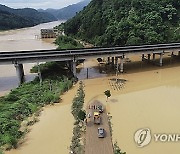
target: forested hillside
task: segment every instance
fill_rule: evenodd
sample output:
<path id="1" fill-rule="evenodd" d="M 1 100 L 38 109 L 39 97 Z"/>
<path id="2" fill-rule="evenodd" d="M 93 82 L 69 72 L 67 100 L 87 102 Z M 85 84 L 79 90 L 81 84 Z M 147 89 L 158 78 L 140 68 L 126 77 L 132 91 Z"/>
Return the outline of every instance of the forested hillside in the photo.
<path id="1" fill-rule="evenodd" d="M 4 30 L 11 29 L 20 28 L 32 26 L 34 25 L 29 21 L 21 17 L 15 15 L 11 13 L 5 11 L 1 11 L 0 9 L 0 30 Z"/>
<path id="2" fill-rule="evenodd" d="M 67 21 L 64 25 L 65 33 L 68 35 L 72 35 L 76 37 L 80 38 L 100 46 L 107 46 L 122 45 L 120 46 L 129 45 L 148 44 L 163 43 L 172 42 L 176 42 L 180 41 L 180 0 L 92 0 L 88 6 L 84 10 L 79 13 L 73 18 Z"/>
<path id="3" fill-rule="evenodd" d="M 36 25 L 42 23 L 47 22 L 54 21 L 57 19 L 54 16 L 48 13 L 46 13 L 38 12 L 37 10 L 28 8 L 22 9 L 13 9 L 3 5 L 0 5 L 0 30 L 12 29 L 19 28 L 27 27 Z"/>

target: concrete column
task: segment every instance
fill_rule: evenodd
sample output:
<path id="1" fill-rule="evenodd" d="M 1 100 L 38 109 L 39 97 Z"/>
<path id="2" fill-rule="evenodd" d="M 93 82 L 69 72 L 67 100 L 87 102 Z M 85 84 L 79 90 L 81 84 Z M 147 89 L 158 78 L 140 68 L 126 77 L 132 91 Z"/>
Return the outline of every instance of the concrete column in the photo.
<path id="1" fill-rule="evenodd" d="M 110 57 L 108 57 L 108 65 L 110 62 Z"/>
<path id="2" fill-rule="evenodd" d="M 115 66 L 119 65 L 118 64 L 118 57 L 115 57 Z"/>
<path id="3" fill-rule="evenodd" d="M 73 62 L 72 61 L 68 61 L 68 66 L 71 72 L 73 72 Z"/>
<path id="4" fill-rule="evenodd" d="M 153 62 L 155 59 L 155 53 L 153 53 Z"/>
<path id="5" fill-rule="evenodd" d="M 123 70 L 124 60 L 122 56 L 120 59 L 120 72 L 123 73 L 124 69 Z"/>
<path id="6" fill-rule="evenodd" d="M 150 58 L 151 54 L 148 54 L 148 61 L 150 61 Z"/>
<path id="7" fill-rule="evenodd" d="M 174 52 L 172 52 L 171 55 L 172 58 L 174 56 Z"/>
<path id="8" fill-rule="evenodd" d="M 163 53 L 160 53 L 160 58 L 159 65 L 162 66 L 163 64 Z"/>
<path id="9" fill-rule="evenodd" d="M 114 66 L 114 57 L 112 57 L 112 63 Z"/>
<path id="10" fill-rule="evenodd" d="M 118 57 L 115 57 L 115 62 L 116 72 L 116 76 L 118 76 L 118 69 L 119 71 L 118 66 Z"/>
<path id="11" fill-rule="evenodd" d="M 72 71 L 75 78 L 77 74 L 76 73 L 76 60 L 73 60 L 73 68 L 72 66 L 73 70 L 74 71 Z"/>
<path id="12" fill-rule="evenodd" d="M 114 67 L 114 57 L 112 57 L 112 67 Z"/>
<path id="13" fill-rule="evenodd" d="M 14 64 L 14 65 L 16 69 L 17 77 L 18 77 L 19 85 L 21 85 L 24 81 L 24 75 L 23 64 Z"/>
<path id="14" fill-rule="evenodd" d="M 143 53 L 142 55 L 142 60 L 143 62 L 145 57 Z"/>

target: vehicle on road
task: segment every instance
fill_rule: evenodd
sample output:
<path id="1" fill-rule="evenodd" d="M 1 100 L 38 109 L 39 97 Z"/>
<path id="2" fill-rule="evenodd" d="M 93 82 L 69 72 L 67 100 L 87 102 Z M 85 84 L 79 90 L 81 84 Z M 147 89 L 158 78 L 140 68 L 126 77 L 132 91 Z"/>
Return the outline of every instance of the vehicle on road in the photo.
<path id="1" fill-rule="evenodd" d="M 94 118 L 93 116 L 94 120 L 94 124 L 100 124 L 101 120 L 100 113 L 98 112 L 94 112 Z"/>
<path id="2" fill-rule="evenodd" d="M 99 127 L 98 130 L 98 137 L 100 138 L 104 138 L 105 137 L 105 133 L 104 128 Z"/>
<path id="3" fill-rule="evenodd" d="M 98 106 L 99 113 L 103 113 L 104 109 L 103 111 L 103 106 L 101 105 Z"/>

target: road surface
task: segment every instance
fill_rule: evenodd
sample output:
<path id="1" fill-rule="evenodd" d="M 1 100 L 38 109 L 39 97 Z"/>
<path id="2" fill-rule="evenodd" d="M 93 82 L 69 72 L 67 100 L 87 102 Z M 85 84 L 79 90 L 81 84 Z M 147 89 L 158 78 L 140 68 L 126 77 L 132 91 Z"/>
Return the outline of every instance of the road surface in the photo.
<path id="1" fill-rule="evenodd" d="M 99 125 L 93 123 L 93 115 L 94 111 L 98 111 L 96 109 L 92 109 L 92 106 L 95 105 L 102 105 L 99 101 L 95 101 L 90 105 L 91 107 L 91 109 L 90 110 L 88 106 L 87 113 L 91 113 L 91 117 L 89 119 L 88 117 L 86 132 L 86 141 L 85 150 L 85 154 L 113 154 L 113 148 L 112 143 L 109 126 L 108 123 L 108 117 L 105 109 L 103 113 L 101 113 L 101 124 Z M 105 129 L 105 138 L 98 138 L 98 127 L 101 127 Z"/>

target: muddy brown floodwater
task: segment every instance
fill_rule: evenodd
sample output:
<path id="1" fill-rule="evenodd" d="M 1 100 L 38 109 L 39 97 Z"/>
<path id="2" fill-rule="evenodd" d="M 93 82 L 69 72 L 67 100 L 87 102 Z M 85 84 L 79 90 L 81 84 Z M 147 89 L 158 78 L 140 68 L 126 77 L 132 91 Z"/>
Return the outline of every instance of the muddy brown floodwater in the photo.
<path id="1" fill-rule="evenodd" d="M 180 59 L 175 59 L 175 60 L 167 58 L 163 67 L 154 66 L 151 64 L 141 63 L 138 59 L 140 60 L 140 57 L 130 57 L 133 61 L 133 58 L 137 60 L 132 65 L 128 64 L 125 64 L 127 69 L 124 71 L 128 72 L 118 76 L 120 77 L 118 78 L 127 80 L 120 90 L 113 87 L 111 83 L 113 81 L 109 79 L 117 78 L 114 76 L 85 80 L 86 102 L 86 106 L 94 100 L 98 100 L 104 103 L 107 109 L 112 116 L 113 132 L 113 142 L 117 141 L 121 149 L 129 154 L 150 154 L 154 153 L 159 154 L 180 153 L 180 147 L 179 149 L 180 142 L 156 142 L 152 136 L 152 140 L 149 145 L 142 148 L 138 148 L 134 140 L 134 135 L 137 130 L 141 128 L 148 128 L 151 130 L 151 134 L 159 133 L 174 134 L 180 134 L 180 125 L 179 121 L 180 113 L 179 111 L 180 107 L 180 63 Z M 108 89 L 112 90 L 111 91 L 112 95 L 107 103 L 103 92 Z"/>
<path id="2" fill-rule="evenodd" d="M 56 48 L 55 44 L 53 44 L 54 39 L 37 39 L 37 36 L 40 37 L 40 32 L 41 28 L 53 28 L 53 27 L 58 25 L 64 21 L 56 21 L 54 22 L 46 23 L 38 25 L 33 27 L 6 31 L 0 32 L 0 52 L 13 51 L 29 50 L 48 49 L 54 49 Z M 8 93 L 11 89 L 17 87 L 18 85 L 18 79 L 17 79 L 15 67 L 12 65 L 0 65 L 0 96 L 1 96 Z M 36 64 L 24 64 L 25 76 L 26 81 L 34 80 L 35 74 L 30 74 L 29 70 Z"/>
<path id="3" fill-rule="evenodd" d="M 180 114 L 179 110 L 180 106 L 180 58 L 176 57 L 170 58 L 167 53 L 164 60 L 164 66 L 160 67 L 144 62 L 140 62 L 141 56 L 129 57 L 132 63 L 125 63 L 125 73 L 118 76 L 118 78 L 125 82 L 115 85 L 116 77 L 112 75 L 99 74 L 97 70 L 93 67 L 98 65 L 95 60 L 87 60 L 84 65 L 79 74 L 80 79 L 83 79 L 85 86 L 85 107 L 95 100 L 102 102 L 106 107 L 107 111 L 112 115 L 113 141 L 118 141 L 117 142 L 121 149 L 129 154 L 166 154 L 173 153 L 177 154 L 180 153 L 180 147 L 179 149 L 180 142 L 155 142 L 153 138 L 150 144 L 142 148 L 138 148 L 134 140 L 134 133 L 141 128 L 149 128 L 152 134 L 157 133 L 176 134 L 180 134 L 180 125 L 179 120 Z M 71 106 L 72 100 L 77 91 L 78 84 L 72 89 L 63 95 L 61 104 L 45 107 L 40 117 L 40 121 L 30 128 L 32 129 L 25 138 L 25 142 L 17 149 L 5 153 L 8 154 L 37 154 L 41 153 L 46 154 L 55 154 L 59 153 L 66 154 L 70 153 L 68 147 L 69 147 L 72 135 L 73 124 L 74 120 L 71 114 Z M 103 92 L 108 89 L 111 90 L 112 95 L 107 102 Z M 1 73 L 1 77 L 5 78 L 12 73 L 15 76 L 13 72 L 0 71 Z M 90 79 L 85 79 L 87 74 L 86 73 L 87 68 L 89 68 L 89 75 Z M 2 70 L 6 70 L 5 66 Z"/>
<path id="4" fill-rule="evenodd" d="M 23 144 L 18 147 L 18 149 L 8 151 L 4 154 L 59 154 L 68 154 L 69 152 L 69 147 L 71 142 L 72 134 L 74 119 L 71 113 L 71 103 L 73 99 L 76 94 L 78 88 L 78 84 L 77 84 L 70 90 L 61 97 L 62 99 L 61 103 L 53 106 L 49 106 L 45 107 L 39 119 L 40 121 L 35 124 L 31 127 L 30 131 L 26 136 Z"/>

